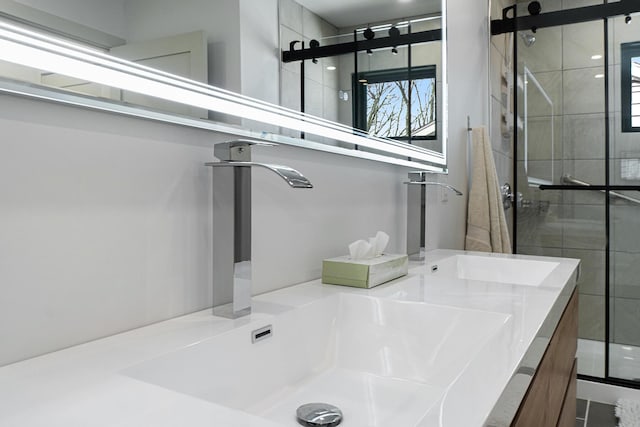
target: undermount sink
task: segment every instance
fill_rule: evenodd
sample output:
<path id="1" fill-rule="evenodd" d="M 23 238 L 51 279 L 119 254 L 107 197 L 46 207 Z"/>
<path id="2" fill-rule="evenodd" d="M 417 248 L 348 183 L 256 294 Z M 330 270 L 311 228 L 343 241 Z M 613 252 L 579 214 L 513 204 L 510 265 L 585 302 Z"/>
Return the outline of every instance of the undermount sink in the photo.
<path id="1" fill-rule="evenodd" d="M 542 286 L 545 279 L 559 264 L 558 262 L 520 259 L 504 257 L 473 255 L 455 255 L 428 265 L 433 276 L 489 282 L 531 286 Z"/>
<path id="2" fill-rule="evenodd" d="M 344 413 L 343 426 L 406 426 L 427 425 L 433 419 L 442 417 L 443 408 L 450 408 L 452 417 L 464 417 L 466 412 L 451 400 L 467 393 L 482 394 L 482 390 L 471 390 L 482 385 L 487 372 L 486 365 L 473 360 L 491 360 L 491 349 L 503 344 L 498 332 L 510 322 L 510 315 L 348 294 L 336 294 L 272 317 L 269 321 L 252 323 L 122 371 L 130 377 L 274 421 L 283 425 L 296 426 L 296 407 L 309 402 L 325 402 L 339 407 Z M 252 344 L 252 332 L 268 325 L 272 335 Z M 472 394 L 465 403 L 475 402 Z"/>

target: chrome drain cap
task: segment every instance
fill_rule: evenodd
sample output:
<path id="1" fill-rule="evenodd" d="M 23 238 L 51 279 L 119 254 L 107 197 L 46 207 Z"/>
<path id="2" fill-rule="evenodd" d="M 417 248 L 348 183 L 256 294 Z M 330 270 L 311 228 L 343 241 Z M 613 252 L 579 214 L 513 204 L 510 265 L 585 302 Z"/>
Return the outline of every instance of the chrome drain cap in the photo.
<path id="1" fill-rule="evenodd" d="M 343 416 L 342 411 L 338 408 L 332 405 L 324 403 L 309 403 L 299 407 L 296 412 L 298 423 L 304 426 L 313 427 L 321 426 L 324 427 L 333 427 L 337 426 L 342 422 Z"/>

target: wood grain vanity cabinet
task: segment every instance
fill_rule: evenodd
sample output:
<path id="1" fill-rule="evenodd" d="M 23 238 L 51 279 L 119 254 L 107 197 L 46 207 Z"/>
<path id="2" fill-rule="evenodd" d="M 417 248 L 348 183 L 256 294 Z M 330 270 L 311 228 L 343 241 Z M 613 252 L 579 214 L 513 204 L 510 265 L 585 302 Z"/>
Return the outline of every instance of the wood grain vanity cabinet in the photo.
<path id="1" fill-rule="evenodd" d="M 575 426 L 576 410 L 576 361 L 578 317 L 577 292 L 575 289 L 558 324 L 519 409 L 512 426 L 521 427 L 571 427 Z"/>

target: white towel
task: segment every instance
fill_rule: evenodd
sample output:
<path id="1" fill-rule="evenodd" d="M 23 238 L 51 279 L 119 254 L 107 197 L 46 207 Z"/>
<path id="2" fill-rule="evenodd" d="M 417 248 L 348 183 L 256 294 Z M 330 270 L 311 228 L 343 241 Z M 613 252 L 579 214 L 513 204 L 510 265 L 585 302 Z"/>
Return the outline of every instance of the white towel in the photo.
<path id="1" fill-rule="evenodd" d="M 473 251 L 511 253 L 511 244 L 498 182 L 489 136 L 485 127 L 473 128 L 472 137 L 473 158 L 472 173 L 472 181 L 469 196 L 467 219 L 467 232 L 465 240 L 465 249 Z"/>

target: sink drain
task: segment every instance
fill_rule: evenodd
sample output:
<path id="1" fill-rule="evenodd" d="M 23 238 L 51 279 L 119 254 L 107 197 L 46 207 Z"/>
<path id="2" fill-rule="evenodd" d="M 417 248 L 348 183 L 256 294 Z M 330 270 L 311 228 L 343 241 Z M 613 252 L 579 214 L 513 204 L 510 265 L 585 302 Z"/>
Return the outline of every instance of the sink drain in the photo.
<path id="1" fill-rule="evenodd" d="M 298 423 L 304 426 L 314 427 L 316 426 L 329 427 L 333 427 L 337 426 L 341 423 L 343 418 L 342 411 L 338 408 L 332 405 L 324 403 L 309 403 L 299 407 L 296 412 Z"/>

